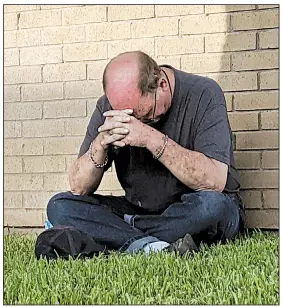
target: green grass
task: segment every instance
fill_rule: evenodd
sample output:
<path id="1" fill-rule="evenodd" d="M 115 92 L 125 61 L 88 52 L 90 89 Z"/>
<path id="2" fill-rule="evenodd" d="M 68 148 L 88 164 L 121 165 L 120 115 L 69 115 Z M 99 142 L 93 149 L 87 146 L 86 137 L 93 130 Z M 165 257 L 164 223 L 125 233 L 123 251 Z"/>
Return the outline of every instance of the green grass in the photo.
<path id="1" fill-rule="evenodd" d="M 100 305 L 105 304 L 128 304 L 132 305 L 143 304 L 184 304 L 188 305 L 199 304 L 238 304 L 242 305 L 261 304 L 273 305 L 279 303 L 278 258 L 278 235 L 256 232 L 250 236 L 238 239 L 225 245 L 220 245 L 209 247 L 203 246 L 200 252 L 193 257 L 181 258 L 174 254 L 153 254 L 146 257 L 143 253 L 134 256 L 113 254 L 107 259 L 101 256 L 85 261 L 75 260 L 65 261 L 61 260 L 48 262 L 44 260 L 36 261 L 34 254 L 34 237 L 7 235 L 4 239 L 4 304 L 90 304 Z"/>

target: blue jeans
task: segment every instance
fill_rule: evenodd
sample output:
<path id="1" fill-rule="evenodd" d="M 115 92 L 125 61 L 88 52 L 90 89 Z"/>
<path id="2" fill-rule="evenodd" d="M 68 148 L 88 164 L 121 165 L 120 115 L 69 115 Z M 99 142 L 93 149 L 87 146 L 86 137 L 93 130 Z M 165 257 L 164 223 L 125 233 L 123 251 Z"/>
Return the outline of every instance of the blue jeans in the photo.
<path id="1" fill-rule="evenodd" d="M 103 196 L 98 194 L 94 194 L 90 196 L 82 195 L 74 195 L 70 192 L 59 193 L 52 197 L 48 203 L 47 210 L 47 215 L 49 220 L 54 226 L 59 225 L 64 225 L 73 226 L 82 231 L 92 236 L 94 240 L 106 245 L 108 249 L 133 252 L 140 250 L 145 245 L 152 242 L 160 240 L 170 243 L 174 242 L 178 239 L 184 237 L 186 233 L 189 233 L 198 245 L 202 242 L 209 244 L 233 239 L 243 228 L 243 218 L 244 212 L 241 201 L 237 194 L 228 194 L 211 191 L 202 191 L 183 195 L 179 201 L 170 205 L 162 212 L 149 212 L 144 208 L 135 206 L 126 200 L 124 196 Z"/>

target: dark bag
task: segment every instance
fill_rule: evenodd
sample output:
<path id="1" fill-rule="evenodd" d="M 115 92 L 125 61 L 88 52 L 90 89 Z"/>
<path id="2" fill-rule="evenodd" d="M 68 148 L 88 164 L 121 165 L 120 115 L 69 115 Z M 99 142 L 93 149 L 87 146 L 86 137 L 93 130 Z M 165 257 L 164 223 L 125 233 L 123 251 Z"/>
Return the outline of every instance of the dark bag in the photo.
<path id="1" fill-rule="evenodd" d="M 73 259 L 79 258 L 83 259 L 90 258 L 101 253 L 108 255 L 109 253 L 105 245 L 95 242 L 92 237 L 73 227 L 69 226 L 56 226 L 42 232 L 37 238 L 35 246 L 35 255 L 39 261 L 40 257 L 50 259 L 56 259 L 59 257 L 65 259 L 69 259 L 70 255 Z"/>

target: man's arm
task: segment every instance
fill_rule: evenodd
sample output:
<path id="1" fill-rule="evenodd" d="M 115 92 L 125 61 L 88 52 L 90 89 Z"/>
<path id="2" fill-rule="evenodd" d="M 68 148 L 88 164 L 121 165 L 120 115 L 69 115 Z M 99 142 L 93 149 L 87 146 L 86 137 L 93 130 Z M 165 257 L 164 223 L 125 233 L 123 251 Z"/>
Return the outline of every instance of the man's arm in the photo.
<path id="1" fill-rule="evenodd" d="M 91 159 L 88 149 L 91 142 L 94 139 L 92 146 L 92 156 L 95 160 L 94 161 L 99 164 L 103 164 L 106 158 L 106 154 L 110 145 L 115 142 L 119 145 L 122 140 L 129 132 L 123 128 L 123 123 L 127 123 L 129 119 L 128 114 L 132 114 L 132 110 L 127 109 L 122 111 L 114 111 L 114 115 L 106 119 L 105 122 L 109 128 L 109 130 L 98 133 L 99 122 L 97 116 L 95 121 L 91 121 L 88 127 L 86 136 L 80 151 L 80 156 L 71 166 L 68 172 L 68 174 L 71 192 L 75 194 L 92 194 L 97 190 L 104 174 L 105 168 L 97 168 Z M 98 126 L 93 129 L 92 125 Z"/>
<path id="2" fill-rule="evenodd" d="M 184 184 L 194 190 L 212 190 L 222 192 L 226 184 L 228 167 L 227 165 L 214 159 L 210 158 L 199 152 L 189 150 L 179 145 L 171 139 L 168 139 L 167 145 L 162 155 L 158 160 L 165 165 L 175 177 L 179 179 Z M 165 141 L 165 136 L 160 132 L 150 127 L 150 130 L 147 137 L 146 148 L 155 156 L 162 148 Z"/>
<path id="3" fill-rule="evenodd" d="M 68 176 L 71 190 L 72 193 L 77 194 L 89 194 L 94 193 L 97 189 L 102 179 L 104 172 L 104 168 L 97 168 L 93 163 L 90 157 L 89 152 L 87 152 L 76 160 L 71 166 L 68 172 Z M 100 144 L 102 138 L 100 133 L 93 142 L 92 149 L 92 153 L 95 158 L 95 162 L 99 164 L 103 164 L 105 160 L 107 150 Z"/>

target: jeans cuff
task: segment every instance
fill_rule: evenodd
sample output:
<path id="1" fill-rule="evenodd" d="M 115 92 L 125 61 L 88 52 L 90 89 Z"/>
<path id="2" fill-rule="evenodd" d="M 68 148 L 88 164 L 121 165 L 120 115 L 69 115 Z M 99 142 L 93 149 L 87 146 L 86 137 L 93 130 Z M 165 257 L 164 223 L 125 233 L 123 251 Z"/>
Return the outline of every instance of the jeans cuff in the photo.
<path id="1" fill-rule="evenodd" d="M 156 242 L 160 240 L 156 237 L 144 235 L 140 235 L 140 236 L 132 238 L 126 242 L 125 243 L 120 249 L 121 252 L 125 251 L 131 254 L 134 254 L 143 249 L 144 246 L 150 243 Z"/>

